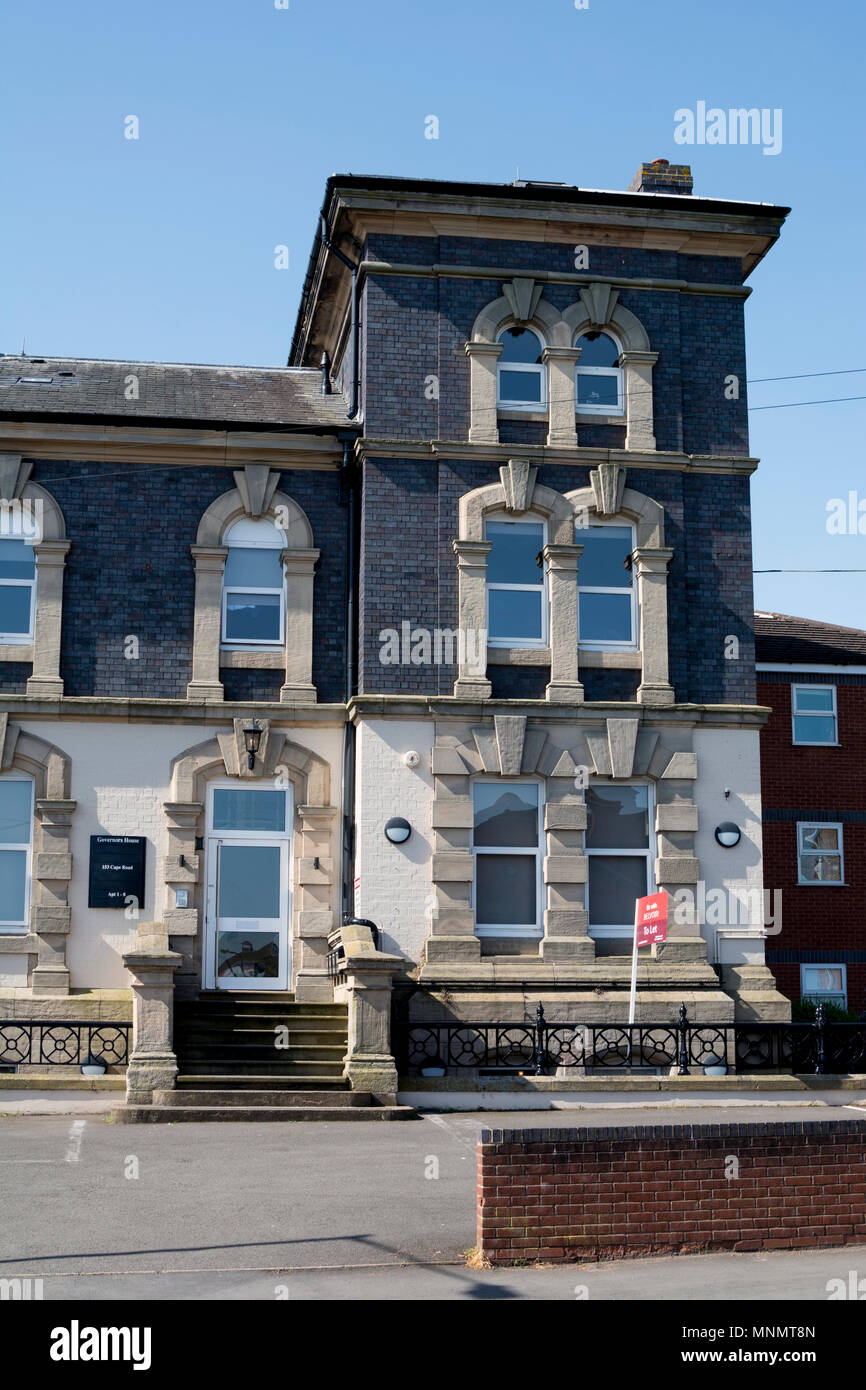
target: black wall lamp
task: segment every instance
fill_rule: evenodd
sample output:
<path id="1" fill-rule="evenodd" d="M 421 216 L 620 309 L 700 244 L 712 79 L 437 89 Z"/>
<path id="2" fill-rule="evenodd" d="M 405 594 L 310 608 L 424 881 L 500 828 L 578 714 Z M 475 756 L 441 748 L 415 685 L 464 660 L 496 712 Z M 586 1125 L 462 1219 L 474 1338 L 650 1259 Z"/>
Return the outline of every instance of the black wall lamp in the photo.
<path id="1" fill-rule="evenodd" d="M 393 817 L 385 824 L 384 831 L 386 837 L 391 844 L 401 844 L 407 841 L 411 834 L 411 826 L 408 821 L 401 817 Z"/>
<path id="2" fill-rule="evenodd" d="M 249 770 L 253 770 L 255 765 L 255 758 L 260 746 L 262 730 L 254 720 L 249 727 L 243 728 L 243 733 L 245 746 L 248 756 L 248 766 Z"/>
<path id="3" fill-rule="evenodd" d="M 735 846 L 739 843 L 741 836 L 741 830 L 735 823 L 728 821 L 719 824 L 715 829 L 714 835 L 717 842 L 722 846 L 726 848 L 730 848 Z"/>

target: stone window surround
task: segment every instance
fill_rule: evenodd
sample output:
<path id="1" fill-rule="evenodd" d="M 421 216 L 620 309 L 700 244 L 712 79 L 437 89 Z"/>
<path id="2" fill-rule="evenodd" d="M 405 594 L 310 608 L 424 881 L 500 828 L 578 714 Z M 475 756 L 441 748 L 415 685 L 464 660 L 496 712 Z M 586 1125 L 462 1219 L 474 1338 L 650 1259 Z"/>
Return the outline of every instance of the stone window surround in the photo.
<path id="1" fill-rule="evenodd" d="M 219 678 L 219 667 L 249 669 L 283 669 L 286 675 L 280 691 L 280 702 L 317 702 L 317 692 L 312 680 L 314 570 L 321 552 L 314 547 L 312 528 L 304 512 L 292 498 L 276 489 L 281 475 L 266 465 L 249 465 L 233 472 L 236 488 L 219 496 L 203 513 L 192 552 L 195 568 L 195 608 L 191 681 L 187 688 L 187 698 L 222 702 L 225 690 Z M 222 587 L 228 547 L 223 541 L 232 522 L 244 516 L 254 519 L 267 518 L 285 530 L 287 543 L 281 554 L 285 578 L 285 648 L 241 650 L 222 646 Z"/>
<path id="2" fill-rule="evenodd" d="M 543 551 L 548 568 L 550 649 L 487 647 L 487 665 L 550 665 L 546 700 L 578 705 L 584 698 L 579 666 L 641 670 L 637 699 L 639 703 L 672 704 L 675 699 L 668 672 L 667 568 L 673 552 L 664 546 L 664 512 L 661 504 L 625 485 L 625 471 L 614 465 L 602 465 L 591 473 L 592 486 L 561 494 L 535 482 L 538 468 L 516 457 L 500 469 L 501 483 L 482 486 L 461 496 L 458 509 L 458 538 L 452 542 L 458 565 L 458 620 L 461 631 L 483 631 L 486 627 L 486 564 L 491 545 L 483 538 L 486 516 L 501 511 L 517 516 L 536 515 L 548 523 L 548 542 Z M 633 559 L 636 574 L 639 630 L 637 650 L 581 650 L 573 635 L 578 632 L 578 582 L 581 547 L 574 520 L 580 515 L 625 519 L 635 527 L 636 541 Z M 468 658 L 460 668 L 452 693 L 457 697 L 484 700 L 492 697 L 492 684 L 487 674 L 471 664 Z"/>
<path id="3" fill-rule="evenodd" d="M 499 443 L 498 416 L 508 417 L 509 412 L 498 406 L 498 361 L 502 351 L 498 335 L 508 326 L 526 327 L 540 335 L 543 346 L 542 360 L 548 369 L 548 412 L 541 417 L 548 421 L 547 446 L 578 447 L 577 424 L 596 425 L 607 423 L 626 427 L 625 450 L 656 451 L 653 420 L 652 369 L 659 355 L 651 350 L 648 335 L 636 315 L 618 303 L 619 290 L 600 280 L 581 288 L 578 300 L 561 313 L 543 298 L 543 286 L 526 276 L 502 284 L 503 294 L 483 308 L 474 323 L 465 351 L 470 360 L 470 443 Z M 622 345 L 620 364 L 624 371 L 625 415 L 577 414 L 575 372 L 581 351 L 573 344 L 586 331 L 611 331 Z"/>
<path id="4" fill-rule="evenodd" d="M 438 720 L 432 766 L 434 779 L 432 881 L 434 906 L 422 973 L 436 974 L 437 966 L 469 966 L 481 960 L 481 938 L 476 935 L 471 895 L 474 867 L 472 848 L 472 782 L 480 774 L 517 778 L 537 777 L 544 785 L 544 826 L 546 838 L 543 872 L 546 900 L 543 906 L 544 933 L 538 947 L 541 959 L 577 963 L 596 959 L 585 902 L 588 867 L 584 844 L 587 816 L 581 771 L 599 783 L 645 781 L 654 787 L 655 877 L 657 887 L 673 893 L 700 881 L 700 864 L 693 851 L 699 816 L 692 791 L 699 772 L 690 728 L 648 724 L 640 717 L 583 720 L 574 726 L 566 748 L 554 743 L 542 721 L 523 715 L 485 714 L 474 725 L 458 719 Z M 680 910 L 670 929 L 669 957 L 707 959 L 695 910 Z"/>
<path id="5" fill-rule="evenodd" d="M 293 786 L 294 820 L 292 838 L 292 973 L 295 998 L 331 1002 L 333 992 L 327 973 L 328 936 L 338 922 L 336 895 L 340 857 L 338 809 L 330 804 L 330 766 L 323 757 L 290 740 L 287 732 L 266 718 L 255 716 L 263 734 L 253 771 L 249 771 L 242 730 L 248 719 L 233 719 L 231 727 L 181 752 L 171 763 L 170 799 L 163 804 L 167 819 L 167 849 L 164 869 L 166 902 L 162 917 L 174 948 L 184 953 L 187 981 L 192 970 L 196 993 L 200 986 L 206 890 L 204 852 L 196 849 L 196 838 L 204 838 L 207 783 L 227 777 L 271 783 L 280 777 Z M 173 894 L 177 888 L 189 889 L 191 906 L 176 908 Z M 182 991 L 181 975 L 176 981 Z"/>
<path id="6" fill-rule="evenodd" d="M 32 671 L 26 682 L 25 694 L 51 697 L 62 696 L 64 687 L 60 672 L 64 567 L 70 544 L 66 538 L 65 522 L 59 505 L 47 490 L 30 480 L 33 464 L 19 455 L 1 454 L 0 459 L 0 496 L 7 502 L 20 501 L 41 504 L 41 536 L 34 546 L 36 557 L 36 584 L 33 638 L 31 642 L 0 644 L 0 662 L 31 663 Z"/>
<path id="7" fill-rule="evenodd" d="M 59 748 L 9 720 L 8 713 L 0 715 L 0 768 L 4 771 L 22 771 L 34 779 L 34 808 L 29 930 L 0 932 L 0 954 L 22 954 L 36 959 L 31 969 L 28 959 L 28 985 L 36 996 L 66 996 L 70 989 L 66 945 L 70 927 L 70 908 L 68 902 L 68 886 L 72 873 L 72 858 L 69 846 L 72 816 L 77 803 L 69 798 L 71 759 Z"/>

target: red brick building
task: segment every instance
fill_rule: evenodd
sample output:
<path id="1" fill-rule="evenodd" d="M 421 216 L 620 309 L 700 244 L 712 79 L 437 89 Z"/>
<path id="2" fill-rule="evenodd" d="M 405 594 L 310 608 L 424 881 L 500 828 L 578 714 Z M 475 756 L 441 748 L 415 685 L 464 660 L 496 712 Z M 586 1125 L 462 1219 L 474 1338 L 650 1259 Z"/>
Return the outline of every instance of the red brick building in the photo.
<path id="1" fill-rule="evenodd" d="M 765 889 L 782 891 L 781 931 L 767 938 L 767 960 L 781 991 L 793 1000 L 822 997 L 862 1014 L 866 1008 L 866 632 L 779 614 L 756 613 L 757 702 L 774 710 L 761 735 L 761 760 Z"/>

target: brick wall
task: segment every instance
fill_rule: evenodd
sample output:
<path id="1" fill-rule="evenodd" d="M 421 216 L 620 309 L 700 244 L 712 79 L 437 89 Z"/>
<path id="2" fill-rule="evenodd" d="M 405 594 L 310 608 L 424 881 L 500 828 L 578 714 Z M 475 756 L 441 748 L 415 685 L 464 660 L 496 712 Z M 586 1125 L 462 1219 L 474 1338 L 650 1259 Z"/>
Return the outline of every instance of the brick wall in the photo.
<path id="1" fill-rule="evenodd" d="M 459 497 L 475 488 L 500 481 L 496 464 L 428 460 L 367 459 L 364 468 L 360 602 L 362 624 L 360 686 L 362 693 L 450 694 L 456 671 L 451 667 L 381 665 L 379 633 L 408 621 L 421 628 L 455 628 L 458 620 L 457 565 L 451 542 L 458 534 Z M 673 548 L 668 587 L 670 677 L 679 702 L 754 702 L 754 656 L 749 489 L 749 478 L 716 476 L 691 478 L 677 472 L 642 470 L 628 475 L 628 484 L 658 501 L 665 509 L 665 543 Z M 526 673 L 491 667 L 495 691 L 501 697 L 541 698 L 549 677 L 546 668 Z M 582 672 L 589 698 L 633 699 L 634 678 L 621 680 L 594 667 Z M 564 493 L 589 484 L 589 469 L 550 464 L 539 467 L 537 483 Z M 734 660 L 726 657 L 726 640 L 733 635 L 740 645 Z"/>
<path id="2" fill-rule="evenodd" d="M 764 873 L 765 888 L 782 891 L 782 931 L 767 942 L 767 958 L 781 991 L 794 1001 L 800 999 L 800 964 L 842 964 L 847 968 L 848 1007 L 858 1013 L 866 1011 L 866 802 L 862 773 L 866 762 L 866 676 L 813 673 L 758 672 L 757 700 L 774 711 L 761 733 Z M 806 684 L 836 684 L 839 746 L 798 746 L 793 743 L 791 716 L 791 683 Z M 797 821 L 841 822 L 845 882 L 841 884 L 798 884 Z"/>
<path id="3" fill-rule="evenodd" d="M 477 1245 L 494 1264 L 577 1261 L 716 1250 L 776 1250 L 866 1243 L 866 1121 L 831 1121 L 800 1123 L 658 1126 L 609 1129 L 484 1130 L 478 1148 Z"/>
<path id="4" fill-rule="evenodd" d="M 191 552 L 201 515 L 216 498 L 235 487 L 231 469 L 167 467 L 45 461 L 36 463 L 33 478 L 55 497 L 64 515 L 70 547 L 65 571 L 61 666 L 66 695 L 184 698 L 191 671 L 195 579 Z M 313 677 L 320 701 L 341 701 L 344 687 L 346 510 L 340 505 L 337 472 L 293 470 L 281 472 L 280 489 L 298 502 L 311 522 L 315 545 L 322 551 L 315 576 Z M 254 701 L 277 698 L 283 674 L 236 669 L 227 678 L 226 698 Z M 25 666 L 11 673 L 7 662 L 0 669 L 0 685 L 9 692 L 30 673 Z M 139 660 L 124 659 L 124 638 L 131 634 L 139 638 Z"/>

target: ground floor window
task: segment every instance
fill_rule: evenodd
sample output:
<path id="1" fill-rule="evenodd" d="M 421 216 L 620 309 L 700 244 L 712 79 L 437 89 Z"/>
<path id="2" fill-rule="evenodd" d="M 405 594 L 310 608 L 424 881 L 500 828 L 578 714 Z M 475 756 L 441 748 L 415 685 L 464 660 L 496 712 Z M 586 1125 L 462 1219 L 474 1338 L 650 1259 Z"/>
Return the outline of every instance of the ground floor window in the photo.
<path id="1" fill-rule="evenodd" d="M 541 878 L 542 837 L 541 832 L 541 787 L 536 781 L 478 781 L 473 784 L 473 804 L 474 903 L 476 931 L 479 936 L 538 936 L 542 935 Z"/>
<path id="2" fill-rule="evenodd" d="M 0 924 L 4 929 L 25 928 L 29 925 L 30 890 L 30 868 L 33 810 L 33 781 L 25 777 L 1 776 L 0 781 Z"/>
<path id="3" fill-rule="evenodd" d="M 588 861 L 587 903 L 590 935 L 594 937 L 624 937 L 633 934 L 636 899 L 653 890 L 650 833 L 650 788 L 645 785 L 605 785 L 586 788 L 587 812 L 586 852 Z"/>
<path id="4" fill-rule="evenodd" d="M 801 965 L 801 998 L 816 1001 L 832 1002 L 843 1009 L 847 1008 L 847 974 L 845 965 Z"/>

